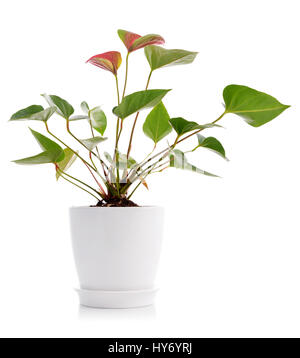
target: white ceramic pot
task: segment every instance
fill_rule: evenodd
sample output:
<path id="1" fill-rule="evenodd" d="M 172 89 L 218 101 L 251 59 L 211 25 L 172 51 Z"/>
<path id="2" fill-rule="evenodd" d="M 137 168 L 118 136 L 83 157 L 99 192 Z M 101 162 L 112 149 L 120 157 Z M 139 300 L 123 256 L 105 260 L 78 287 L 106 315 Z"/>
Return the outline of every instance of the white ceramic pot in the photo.
<path id="1" fill-rule="evenodd" d="M 80 287 L 77 291 L 82 305 L 101 308 L 126 308 L 146 306 L 152 304 L 157 289 L 154 285 L 160 255 L 163 226 L 163 208 L 157 207 L 71 207 L 70 212 L 72 241 L 76 267 L 79 277 Z"/>

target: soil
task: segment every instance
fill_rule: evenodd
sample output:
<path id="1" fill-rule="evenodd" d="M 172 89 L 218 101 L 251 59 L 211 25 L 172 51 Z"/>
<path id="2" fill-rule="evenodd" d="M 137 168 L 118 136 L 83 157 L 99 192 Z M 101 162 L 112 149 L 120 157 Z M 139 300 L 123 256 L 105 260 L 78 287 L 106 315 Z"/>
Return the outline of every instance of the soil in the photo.
<path id="1" fill-rule="evenodd" d="M 99 202 L 95 205 L 92 205 L 92 207 L 138 207 L 138 205 L 132 201 L 126 198 L 110 198 L 105 200 L 103 200 L 97 201 Z"/>

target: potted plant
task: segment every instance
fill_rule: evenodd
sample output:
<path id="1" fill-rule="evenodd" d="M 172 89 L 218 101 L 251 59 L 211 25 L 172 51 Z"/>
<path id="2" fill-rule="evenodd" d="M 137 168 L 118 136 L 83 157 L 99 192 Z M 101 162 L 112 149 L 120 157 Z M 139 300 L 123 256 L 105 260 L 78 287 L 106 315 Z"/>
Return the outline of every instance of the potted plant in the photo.
<path id="1" fill-rule="evenodd" d="M 214 175 L 190 163 L 185 152 L 180 149 L 182 141 L 190 140 L 192 150 L 208 149 L 226 159 L 225 151 L 219 140 L 212 136 L 204 137 L 202 132 L 213 127 L 220 127 L 219 122 L 226 114 L 235 114 L 241 117 L 251 126 L 258 127 L 267 123 L 276 117 L 289 107 L 280 103 L 276 98 L 246 86 L 231 84 L 223 90 L 224 110 L 213 122 L 201 124 L 181 117 L 170 117 L 162 99 L 169 93 L 170 89 L 149 89 L 150 79 L 155 71 L 167 66 L 191 64 L 198 53 L 183 50 L 163 48 L 164 40 L 161 36 L 153 34 L 142 36 L 123 30 L 118 30 L 118 35 L 127 48 L 125 78 L 121 91 L 119 86 L 118 71 L 122 61 L 121 54 L 116 51 L 105 52 L 91 57 L 87 62 L 111 73 L 116 84 L 116 105 L 112 110 L 113 119 L 109 122 L 115 125 L 114 147 L 111 153 L 103 152 L 100 144 L 107 139 L 104 135 L 107 124 L 106 115 L 99 106 L 90 108 L 86 101 L 81 103 L 82 114 L 74 115 L 74 108 L 67 101 L 56 95 L 42 95 L 49 105 L 45 108 L 40 105 L 32 105 L 19 111 L 12 115 L 11 121 L 31 120 L 44 122 L 47 136 L 31 129 L 30 130 L 43 151 L 35 156 L 13 161 L 18 164 L 39 164 L 50 163 L 54 166 L 56 177 L 72 184 L 92 197 L 92 206 L 72 207 L 70 211 L 72 240 L 76 265 L 80 283 L 79 295 L 81 304 L 94 307 L 107 307 L 116 308 L 145 306 L 152 303 L 156 291 L 154 281 L 159 259 L 162 236 L 163 220 L 163 209 L 155 206 L 139 206 L 132 201 L 133 195 L 141 185 L 147 187 L 147 182 L 152 173 L 160 173 L 169 168 L 178 168 L 209 176 Z M 145 89 L 131 94 L 126 93 L 129 59 L 133 52 L 143 48 L 150 68 Z M 144 120 L 143 133 L 154 143 L 151 153 L 144 153 L 144 159 L 137 159 L 132 156 L 136 124 L 141 119 L 140 111 L 150 109 Z M 49 122 L 55 114 L 64 119 L 68 136 L 72 137 L 78 144 L 78 148 L 72 147 L 54 133 Z M 91 182 L 87 183 L 70 173 L 69 169 L 75 160 L 80 161 L 91 176 Z M 73 132 L 72 123 L 79 120 L 85 120 L 91 134 L 89 139 Z M 124 141 L 123 126 L 131 127 L 126 147 L 120 148 L 120 138 Z M 157 144 L 168 136 L 168 141 L 163 149 L 157 149 Z"/>

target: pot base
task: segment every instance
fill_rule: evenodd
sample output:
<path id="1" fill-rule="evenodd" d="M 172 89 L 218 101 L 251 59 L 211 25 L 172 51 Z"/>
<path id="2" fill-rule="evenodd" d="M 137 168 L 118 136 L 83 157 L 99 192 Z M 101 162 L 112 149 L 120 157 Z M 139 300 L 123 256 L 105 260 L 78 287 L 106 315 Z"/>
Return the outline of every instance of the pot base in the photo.
<path id="1" fill-rule="evenodd" d="M 121 291 L 101 291 L 97 290 L 77 289 L 76 290 L 79 296 L 79 300 L 81 305 L 89 307 L 98 308 L 109 308 L 113 309 L 126 308 L 134 308 L 148 306 L 154 303 L 155 294 L 159 290 L 156 288 L 154 289 L 137 290 Z"/>

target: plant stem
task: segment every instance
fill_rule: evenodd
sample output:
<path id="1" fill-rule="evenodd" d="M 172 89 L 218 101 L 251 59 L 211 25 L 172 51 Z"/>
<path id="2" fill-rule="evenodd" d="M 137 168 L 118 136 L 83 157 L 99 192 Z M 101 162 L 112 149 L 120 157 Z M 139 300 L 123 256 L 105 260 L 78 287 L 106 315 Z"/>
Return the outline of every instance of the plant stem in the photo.
<path id="1" fill-rule="evenodd" d="M 118 144 L 121 132 L 121 130 L 119 133 L 120 119 L 118 116 L 117 122 L 116 135 L 116 139 L 114 155 L 114 160 L 112 160 L 116 162 L 116 186 L 118 194 L 119 194 L 119 184 L 120 180 L 119 167 L 119 159 Z M 116 83 L 117 94 L 117 98 L 118 106 L 120 103 L 120 97 L 119 90 L 118 79 L 117 75 L 115 75 Z M 128 61 L 128 57 L 127 55 L 126 62 L 127 63 Z M 122 129 L 122 123 L 121 125 L 121 129 Z M 125 86 L 124 89 L 125 91 Z M 124 95 L 124 90 L 123 93 Z"/>
<path id="2" fill-rule="evenodd" d="M 60 175 L 62 175 L 62 174 L 78 182 L 83 185 L 84 185 L 99 195 L 99 191 L 97 191 L 97 190 L 86 183 L 82 181 L 81 180 L 76 178 L 60 169 L 58 164 L 56 164 L 56 170 L 59 171 Z"/>
<path id="3" fill-rule="evenodd" d="M 200 132 L 206 128 L 202 128 L 194 132 L 179 140 L 179 136 L 177 136 L 172 146 L 164 150 L 151 158 L 149 158 L 149 160 L 142 165 L 141 166 L 141 167 L 145 165 L 147 162 L 152 160 L 157 156 L 165 152 L 167 152 L 167 153 L 162 156 L 158 161 L 147 168 L 144 171 L 151 167 L 151 166 L 155 166 L 154 167 L 152 170 L 154 169 L 156 164 L 158 163 L 167 156 L 168 152 L 176 146 L 178 144 L 183 141 Z M 224 111 L 217 119 L 212 122 L 213 124 L 217 122 L 221 119 L 223 118 L 223 116 L 228 112 Z"/>
<path id="4" fill-rule="evenodd" d="M 159 173 L 169 168 L 170 167 L 169 163 L 168 165 L 161 169 L 160 170 L 152 171 L 152 174 L 157 173 Z M 160 167 L 162 166 L 160 166 L 155 169 L 158 169 Z"/>
<path id="5" fill-rule="evenodd" d="M 138 169 L 139 169 L 154 159 L 168 150 L 169 150 L 169 147 L 161 151 L 145 161 L 145 160 L 141 162 Z"/>
<path id="6" fill-rule="evenodd" d="M 156 157 L 165 152 L 166 152 L 158 161 L 153 164 L 150 165 L 145 169 L 141 172 L 143 173 L 153 166 L 154 166 L 166 157 L 169 151 L 175 147 L 178 142 L 179 136 L 178 134 L 172 146 L 167 148 L 164 150 L 158 153 L 154 156 L 146 161 L 145 161 L 149 156 L 149 155 L 143 160 L 139 166 L 136 171 L 137 172 L 146 164 L 150 161 L 151 161 Z M 142 174 L 137 174 L 137 178 L 140 175 Z M 131 178 L 129 178 L 129 181 L 131 181 Z M 133 176 L 133 181 L 135 180 Z M 155 148 L 156 147 L 154 147 L 153 152 Z M 150 154 L 151 156 L 151 153 Z"/>
<path id="7" fill-rule="evenodd" d="M 163 163 L 157 166 L 155 169 L 156 171 L 159 167 L 160 168 L 168 164 L 169 167 L 169 160 L 168 160 Z"/>
<path id="8" fill-rule="evenodd" d="M 155 143 L 153 148 L 152 151 L 140 162 L 142 163 L 147 160 L 152 153 L 153 153 L 156 148 L 156 143 Z M 129 171 L 128 176 L 130 176 L 131 174 L 135 169 L 133 168 Z M 141 167 L 141 165 L 139 165 L 136 169 L 136 171 L 139 171 Z M 125 178 L 124 176 L 123 180 Z"/>
<path id="9" fill-rule="evenodd" d="M 130 199 L 134 193 L 143 182 L 144 180 L 145 182 L 146 177 L 152 173 L 152 174 L 160 172 L 168 168 L 170 166 L 168 165 L 162 169 L 158 171 L 154 172 L 152 171 L 155 169 L 157 169 L 169 163 L 167 162 L 165 162 L 155 168 L 155 167 L 149 170 L 143 178 L 140 178 L 140 181 L 133 190 L 128 197 L 128 199 Z"/>
<path id="10" fill-rule="evenodd" d="M 116 136 L 116 151 L 118 148 L 118 144 L 121 134 L 123 127 L 123 119 L 121 119 L 121 126 L 120 123 L 120 119 L 119 117 L 117 121 Z M 122 99 L 124 98 L 126 90 L 127 85 L 128 73 L 128 65 L 129 53 L 128 51 L 126 58 L 126 68 L 125 75 L 124 86 L 122 95 Z M 117 77 L 116 78 L 116 82 L 118 97 L 118 106 L 120 102 L 119 97 L 119 89 Z"/>
<path id="11" fill-rule="evenodd" d="M 122 95 L 122 99 L 124 98 L 127 84 L 128 72 L 128 64 L 129 52 L 127 52 L 126 61 L 126 68 L 125 75 L 124 86 Z"/>
<path id="12" fill-rule="evenodd" d="M 117 151 L 118 147 L 119 135 L 120 119 L 118 116 L 117 121 L 116 132 L 115 149 L 115 154 Z M 118 78 L 116 74 L 115 76 L 116 83 L 117 95 L 117 100 L 119 106 L 120 100 L 119 89 Z"/>
<path id="13" fill-rule="evenodd" d="M 103 195 L 106 196 L 105 190 L 104 190 L 102 186 L 97 179 L 89 167 L 87 167 L 90 172 L 90 173 L 95 181 L 99 187 Z"/>
<path id="14" fill-rule="evenodd" d="M 151 70 L 148 76 L 148 77 L 146 85 L 145 90 L 147 90 L 149 85 L 150 81 L 153 71 L 154 70 Z"/>
<path id="15" fill-rule="evenodd" d="M 96 167 L 93 166 L 84 159 L 75 151 L 51 132 L 48 127 L 47 122 L 45 122 L 46 128 L 48 133 L 54 137 L 56 139 L 70 150 L 79 158 L 80 158 L 91 174 L 102 192 L 103 195 L 106 196 L 106 194 L 102 186 L 95 177 L 92 171 L 90 170 L 92 169 L 96 172 L 98 172 Z M 67 174 L 65 173 L 65 175 L 69 175 Z M 81 143 L 79 140 L 78 141 Z M 68 124 L 68 121 L 67 122 Z M 83 143 L 82 144 L 83 146 Z"/>
<path id="16" fill-rule="evenodd" d="M 79 143 L 87 150 L 90 151 L 86 145 L 82 142 L 71 132 L 70 127 L 70 122 L 67 118 L 66 120 L 66 128 L 68 133 Z M 95 172 L 96 171 L 95 169 L 97 168 L 94 168 Z M 95 153 L 94 154 L 95 156 Z"/>
<path id="17" fill-rule="evenodd" d="M 92 157 L 92 154 L 90 150 L 89 155 L 90 161 L 91 161 L 93 165 L 96 169 L 99 176 L 101 176 L 101 174 L 100 174 L 96 165 Z"/>
<path id="18" fill-rule="evenodd" d="M 65 180 L 77 187 L 86 192 L 92 196 L 98 201 L 99 201 L 99 198 L 97 197 L 93 194 L 84 188 L 77 184 L 73 182 L 67 178 L 62 174 L 61 173 L 61 177 Z"/>
<path id="19" fill-rule="evenodd" d="M 121 119 L 120 122 L 120 128 L 117 140 L 118 143 L 123 129 L 123 119 Z"/>
<path id="20" fill-rule="evenodd" d="M 50 131 L 48 125 L 46 121 L 45 123 L 46 129 L 49 134 L 62 144 L 67 148 L 72 151 L 74 155 L 75 155 L 80 159 L 81 159 L 84 164 L 88 166 L 94 170 L 95 170 L 95 168 L 83 158 L 74 150 L 65 143 Z"/>
<path id="21" fill-rule="evenodd" d="M 97 179 L 91 170 L 90 167 L 100 176 L 104 183 L 105 183 L 105 179 L 102 176 L 98 171 L 93 161 L 92 162 L 93 166 L 88 166 L 86 165 L 88 164 L 84 163 L 87 167 L 91 174 L 93 178 L 99 187 L 102 192 L 103 195 L 106 195 L 105 191 L 102 186 Z M 91 153 L 93 153 L 94 152 L 90 151 L 88 147 L 82 142 L 70 131 L 69 125 L 69 121 L 67 118 L 66 122 L 67 126 L 67 130 L 70 135 L 79 143 L 86 149 Z"/>
<path id="22" fill-rule="evenodd" d="M 116 150 L 117 150 L 119 138 L 119 131 L 120 123 L 120 119 L 118 116 L 117 120 L 116 133 L 116 142 L 115 146 Z M 120 94 L 119 89 L 118 78 L 116 74 L 115 76 L 116 83 L 117 97 L 117 102 L 119 106 L 120 103 Z"/>
<path id="23" fill-rule="evenodd" d="M 182 142 L 183 141 L 196 134 L 205 129 L 206 128 L 202 128 L 188 135 L 177 142 L 178 143 Z M 220 120 L 227 112 L 225 110 L 217 119 L 212 122 L 214 124 Z"/>
<path id="24" fill-rule="evenodd" d="M 93 173 L 90 169 L 91 168 L 98 174 L 104 183 L 105 183 L 105 179 L 103 177 L 99 172 L 92 159 L 90 154 L 91 163 L 92 161 L 93 166 L 87 166 L 88 162 L 83 163 L 86 165 L 90 172 L 92 176 L 103 193 L 103 195 L 107 195 L 105 193 L 105 191 L 102 186 L 97 179 Z M 74 135 L 71 131 L 69 125 L 69 120 L 66 120 L 67 128 L 68 133 L 79 143 L 87 150 L 90 152 L 88 153 L 95 155 L 100 161 L 102 163 L 100 156 L 97 156 L 94 152 L 89 150 L 89 148 Z"/>
<path id="25" fill-rule="evenodd" d="M 153 170 L 154 170 L 159 163 L 166 157 L 168 153 L 164 154 L 159 160 L 154 163 L 150 165 L 146 168 L 140 173 L 139 173 L 131 178 L 129 178 L 130 185 L 135 182 L 138 178 L 142 176 L 149 170 L 150 170 L 146 176 Z M 166 164 L 165 162 L 164 164 Z"/>
<path id="26" fill-rule="evenodd" d="M 174 145 L 174 144 L 170 147 L 166 148 L 148 159 L 146 162 L 141 162 L 140 167 L 142 167 L 160 155 L 170 150 Z M 177 144 L 194 135 L 205 129 L 206 128 L 202 128 L 183 138 L 179 140 L 176 137 L 177 141 L 176 145 Z M 213 124 L 219 121 L 227 112 L 226 111 L 220 115 L 217 119 L 212 122 Z"/>
<path id="27" fill-rule="evenodd" d="M 175 146 L 181 142 L 187 139 L 205 129 L 203 128 L 200 129 L 194 132 L 179 140 L 179 136 L 177 136 L 173 144 L 169 147 L 165 149 L 151 158 L 148 159 L 145 163 L 141 163 L 139 167 L 141 169 L 144 165 L 153 160 L 153 159 L 161 154 L 163 154 L 161 158 L 153 164 L 150 165 L 139 174 L 134 177 L 130 178 L 129 177 L 130 184 L 127 188 L 126 186 L 122 189 L 127 190 L 130 185 L 135 181 L 136 181 L 138 177 L 144 173 L 150 168 L 150 172 L 146 175 L 149 175 L 155 168 L 158 163 L 162 161 Z M 211 123 L 215 123 L 219 121 L 227 112 L 225 111 L 216 119 Z"/>
<path id="28" fill-rule="evenodd" d="M 110 181 L 109 180 L 105 167 L 105 165 L 107 169 L 108 169 L 106 165 L 101 158 L 99 151 L 98 146 L 96 146 L 96 150 L 98 157 L 99 160 L 102 167 L 102 169 L 106 179 L 106 181 Z M 89 121 L 92 137 L 95 138 L 94 132 L 91 121 Z M 97 169 L 95 164 L 93 161 L 92 156 L 92 151 L 90 151 L 89 155 L 92 163 L 95 167 Z M 97 172 L 98 174 L 104 182 L 105 183 L 104 177 L 103 179 L 101 175 L 98 171 Z"/>
<path id="29" fill-rule="evenodd" d="M 129 159 L 130 153 L 132 147 L 132 143 L 133 137 L 134 132 L 137 120 L 140 112 L 137 112 L 132 128 L 129 143 L 127 153 L 127 159 Z M 151 70 L 148 77 L 145 90 L 147 90 L 149 85 L 152 74 L 153 71 Z"/>
<path id="30" fill-rule="evenodd" d="M 143 182 L 141 181 L 140 181 L 133 190 L 128 197 L 128 201 L 129 200 L 138 188 L 141 184 Z"/>

